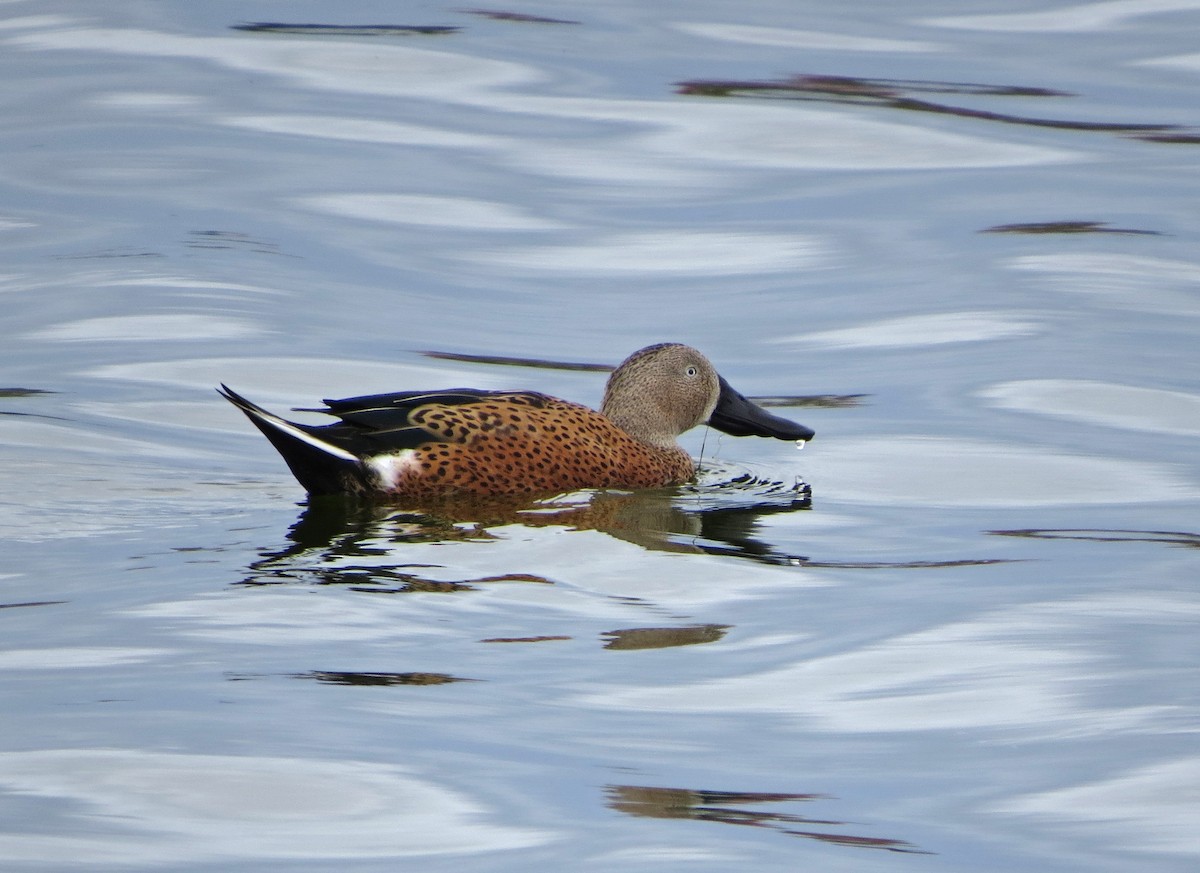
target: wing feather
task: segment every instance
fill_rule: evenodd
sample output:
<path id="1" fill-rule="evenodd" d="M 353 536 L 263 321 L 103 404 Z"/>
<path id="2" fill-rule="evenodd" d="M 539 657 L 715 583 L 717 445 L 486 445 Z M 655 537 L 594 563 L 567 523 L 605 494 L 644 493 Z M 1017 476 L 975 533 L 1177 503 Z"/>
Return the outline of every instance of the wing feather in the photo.
<path id="1" fill-rule="evenodd" d="M 463 388 L 436 391 L 392 393 L 324 400 L 325 408 L 307 410 L 335 416 L 341 420 L 340 424 L 328 426 L 329 430 L 344 430 L 368 441 L 382 450 L 414 448 L 431 441 L 447 441 L 447 428 L 432 424 L 440 417 L 436 414 L 444 409 L 446 418 L 453 420 L 471 419 L 475 417 L 470 407 L 476 405 L 502 403 L 544 408 L 553 398 L 534 392 L 510 391 L 489 391 Z"/>

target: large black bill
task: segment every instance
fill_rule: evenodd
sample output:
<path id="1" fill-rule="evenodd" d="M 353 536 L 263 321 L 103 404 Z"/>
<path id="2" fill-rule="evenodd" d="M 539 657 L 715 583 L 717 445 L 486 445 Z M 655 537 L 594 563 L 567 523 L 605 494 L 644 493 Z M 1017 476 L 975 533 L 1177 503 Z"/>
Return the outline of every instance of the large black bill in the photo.
<path id="1" fill-rule="evenodd" d="M 715 408 L 708 421 L 709 425 L 729 435 L 772 437 L 788 441 L 810 440 L 816 435 L 812 429 L 770 413 L 757 405 L 731 387 L 723 377 L 719 377 L 720 383 L 720 394 Z"/>

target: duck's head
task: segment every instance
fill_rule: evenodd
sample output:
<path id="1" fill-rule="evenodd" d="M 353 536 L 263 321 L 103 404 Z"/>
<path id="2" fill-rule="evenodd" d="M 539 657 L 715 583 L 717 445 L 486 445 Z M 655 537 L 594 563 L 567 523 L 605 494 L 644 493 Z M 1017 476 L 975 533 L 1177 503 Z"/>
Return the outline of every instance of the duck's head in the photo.
<path id="1" fill-rule="evenodd" d="M 636 439 L 663 448 L 675 447 L 678 435 L 703 423 L 734 436 L 753 435 L 795 441 L 812 439 L 815 433 L 811 429 L 769 413 L 732 388 L 699 351 L 682 344 L 662 343 L 639 350 L 622 362 L 609 378 L 601 410 L 604 415 Z"/>

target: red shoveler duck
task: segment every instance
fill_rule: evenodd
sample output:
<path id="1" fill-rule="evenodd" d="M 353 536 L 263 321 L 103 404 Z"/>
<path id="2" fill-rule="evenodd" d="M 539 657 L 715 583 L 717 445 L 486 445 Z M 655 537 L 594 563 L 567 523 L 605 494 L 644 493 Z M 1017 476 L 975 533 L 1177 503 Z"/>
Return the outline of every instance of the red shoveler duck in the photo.
<path id="1" fill-rule="evenodd" d="M 682 484 L 695 476 L 696 464 L 676 440 L 680 434 L 703 423 L 733 436 L 754 435 L 792 441 L 812 440 L 815 431 L 765 411 L 732 388 L 701 353 L 683 344 L 665 343 L 644 348 L 627 358 L 609 377 L 600 411 L 535 392 L 462 389 L 384 394 L 325 401 L 323 412 L 341 420 L 327 425 L 300 424 L 280 418 L 222 385 L 219 393 L 240 409 L 277 449 L 297 479 L 311 496 L 341 494 L 401 498 L 522 495 L 561 492 L 585 488 L 649 488 Z"/>

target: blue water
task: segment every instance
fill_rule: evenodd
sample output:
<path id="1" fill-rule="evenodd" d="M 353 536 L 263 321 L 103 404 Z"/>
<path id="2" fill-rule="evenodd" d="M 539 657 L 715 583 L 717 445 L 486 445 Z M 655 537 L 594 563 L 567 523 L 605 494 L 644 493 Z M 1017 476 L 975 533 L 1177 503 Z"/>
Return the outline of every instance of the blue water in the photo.
<path id="1" fill-rule="evenodd" d="M 0 860 L 6 870 L 132 869 L 557 870 L 1193 870 L 1198 862 L 1200 464 L 1198 189 L 1200 1 L 964 6 L 958 3 L 534 4 L 498 10 L 576 21 L 568 24 L 486 18 L 452 4 L 0 3 L 0 287 L 4 326 L 0 361 Z M 489 357 L 611 366 L 638 347 L 667 339 L 697 345 L 744 394 L 784 398 L 776 411 L 817 429 L 809 447 L 691 432 L 683 442 L 706 463 L 697 486 L 647 494 L 574 495 L 529 510 L 456 517 L 313 511 L 273 450 L 212 389 L 220 380 L 277 409 L 366 392 L 462 386 L 530 388 L 597 405 L 603 372 L 487 363 Z M 457 26 L 439 36 L 234 30 L 251 23 Z"/>

